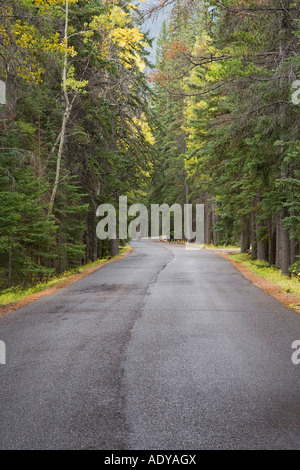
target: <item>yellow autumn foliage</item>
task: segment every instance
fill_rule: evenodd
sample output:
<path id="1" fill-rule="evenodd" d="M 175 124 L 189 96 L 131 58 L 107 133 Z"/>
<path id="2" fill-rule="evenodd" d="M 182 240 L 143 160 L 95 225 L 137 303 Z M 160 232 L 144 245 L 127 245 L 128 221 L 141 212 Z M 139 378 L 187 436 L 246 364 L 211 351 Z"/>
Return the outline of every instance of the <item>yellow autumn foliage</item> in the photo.
<path id="1" fill-rule="evenodd" d="M 133 121 L 135 128 L 133 128 L 133 132 L 136 133 L 141 133 L 143 136 L 146 142 L 150 144 L 150 145 L 154 145 L 155 141 L 155 139 L 152 133 L 146 117 L 143 113 L 140 117 L 140 118 L 135 117 L 134 116 Z"/>
<path id="2" fill-rule="evenodd" d="M 117 55 L 122 65 L 126 68 L 132 67 L 131 66 L 132 61 L 141 71 L 145 66 L 139 58 L 138 51 L 140 47 L 146 47 L 147 45 L 143 33 L 136 27 L 131 26 L 133 19 L 132 14 L 124 11 L 117 5 L 115 5 L 104 14 L 98 16 L 94 16 L 89 26 L 90 30 L 100 32 L 102 39 L 99 49 L 100 53 L 103 58 L 108 58 L 111 45 L 116 46 Z M 136 9 L 135 5 L 129 4 L 129 9 Z"/>

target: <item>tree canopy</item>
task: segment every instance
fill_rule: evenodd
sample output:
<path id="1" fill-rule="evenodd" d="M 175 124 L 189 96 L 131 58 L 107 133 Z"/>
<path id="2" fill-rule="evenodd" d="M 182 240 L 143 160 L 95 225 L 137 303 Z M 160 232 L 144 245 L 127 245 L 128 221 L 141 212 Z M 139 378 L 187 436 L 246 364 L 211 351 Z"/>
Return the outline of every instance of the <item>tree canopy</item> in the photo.
<path id="1" fill-rule="evenodd" d="M 0 5 L 0 79 L 6 84 L 7 103 L 0 106 L 0 255 L 1 289 L 34 284 L 71 268 L 117 252 L 118 244 L 98 240 L 96 234 L 96 209 L 100 203 L 117 204 L 119 195 L 127 195 L 131 202 L 168 204 L 203 203 L 205 207 L 205 243 L 210 244 L 241 244 L 242 252 L 251 251 L 253 257 L 280 267 L 284 274 L 299 273 L 300 237 L 300 148 L 299 144 L 300 34 L 300 3 L 289 0 L 173 0 L 171 15 L 164 21 L 157 43 L 157 61 L 154 69 L 148 62 L 151 33 L 142 32 L 143 17 L 138 2 L 91 0 L 8 0 Z M 158 2 L 149 9 L 160 10 L 166 2 Z"/>

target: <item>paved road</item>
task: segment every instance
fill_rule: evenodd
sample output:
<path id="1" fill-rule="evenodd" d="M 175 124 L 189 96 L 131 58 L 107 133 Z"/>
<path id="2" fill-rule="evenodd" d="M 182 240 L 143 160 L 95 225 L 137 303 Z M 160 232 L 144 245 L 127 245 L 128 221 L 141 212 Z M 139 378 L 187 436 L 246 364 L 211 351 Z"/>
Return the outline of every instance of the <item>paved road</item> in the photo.
<path id="1" fill-rule="evenodd" d="M 186 251 L 182 246 L 170 246 L 148 241 L 134 242 L 134 251 L 129 257 L 104 267 L 73 284 L 14 312 L 0 318 L 0 339 L 7 342 L 7 365 L 0 365 L 0 449 L 146 449 L 150 450 L 235 449 L 300 449 L 300 366 L 292 365 L 292 342 L 300 338 L 300 316 L 286 308 L 242 277 L 229 262 L 209 251 Z"/>

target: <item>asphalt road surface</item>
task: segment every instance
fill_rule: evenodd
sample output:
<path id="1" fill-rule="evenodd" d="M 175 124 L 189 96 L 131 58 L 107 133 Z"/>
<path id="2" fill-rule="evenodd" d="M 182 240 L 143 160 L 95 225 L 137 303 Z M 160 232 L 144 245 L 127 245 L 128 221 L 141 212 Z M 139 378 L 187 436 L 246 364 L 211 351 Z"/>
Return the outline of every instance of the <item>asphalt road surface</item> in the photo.
<path id="1" fill-rule="evenodd" d="M 0 318 L 0 339 L 7 343 L 7 365 L 0 365 L 0 449 L 105 449 L 188 450 L 211 449 L 300 449 L 300 366 L 293 365 L 291 344 L 300 338 L 300 316 L 251 284 L 227 261 L 210 251 L 188 251 L 178 245 L 169 245 L 148 241 L 135 241 L 133 252 L 126 258 L 106 266 L 70 285 Z"/>

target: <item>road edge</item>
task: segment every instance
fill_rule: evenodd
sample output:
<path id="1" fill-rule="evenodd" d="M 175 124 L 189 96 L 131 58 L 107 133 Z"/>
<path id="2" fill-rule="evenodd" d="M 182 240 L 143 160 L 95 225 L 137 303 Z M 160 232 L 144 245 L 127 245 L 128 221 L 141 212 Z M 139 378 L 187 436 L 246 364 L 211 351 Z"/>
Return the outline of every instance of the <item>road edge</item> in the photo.
<path id="1" fill-rule="evenodd" d="M 214 251 L 216 254 L 230 262 L 242 275 L 254 285 L 273 297 L 286 307 L 295 312 L 300 314 L 300 306 L 296 308 L 293 306 L 296 304 L 300 304 L 300 297 L 295 294 L 282 292 L 282 288 L 278 285 L 261 277 L 254 273 L 241 263 L 238 262 L 230 258 L 227 254 L 220 252 Z"/>
<path id="2" fill-rule="evenodd" d="M 71 275 L 54 286 L 48 287 L 36 293 L 27 296 L 17 301 L 1 306 L 0 307 L 0 317 L 5 314 L 14 311 L 35 301 L 42 297 L 50 294 L 60 289 L 64 288 L 86 276 L 100 269 L 108 264 L 116 262 L 130 255 L 133 249 L 131 246 L 127 250 L 113 258 L 103 262 L 102 264 L 89 267 L 79 273 Z"/>

